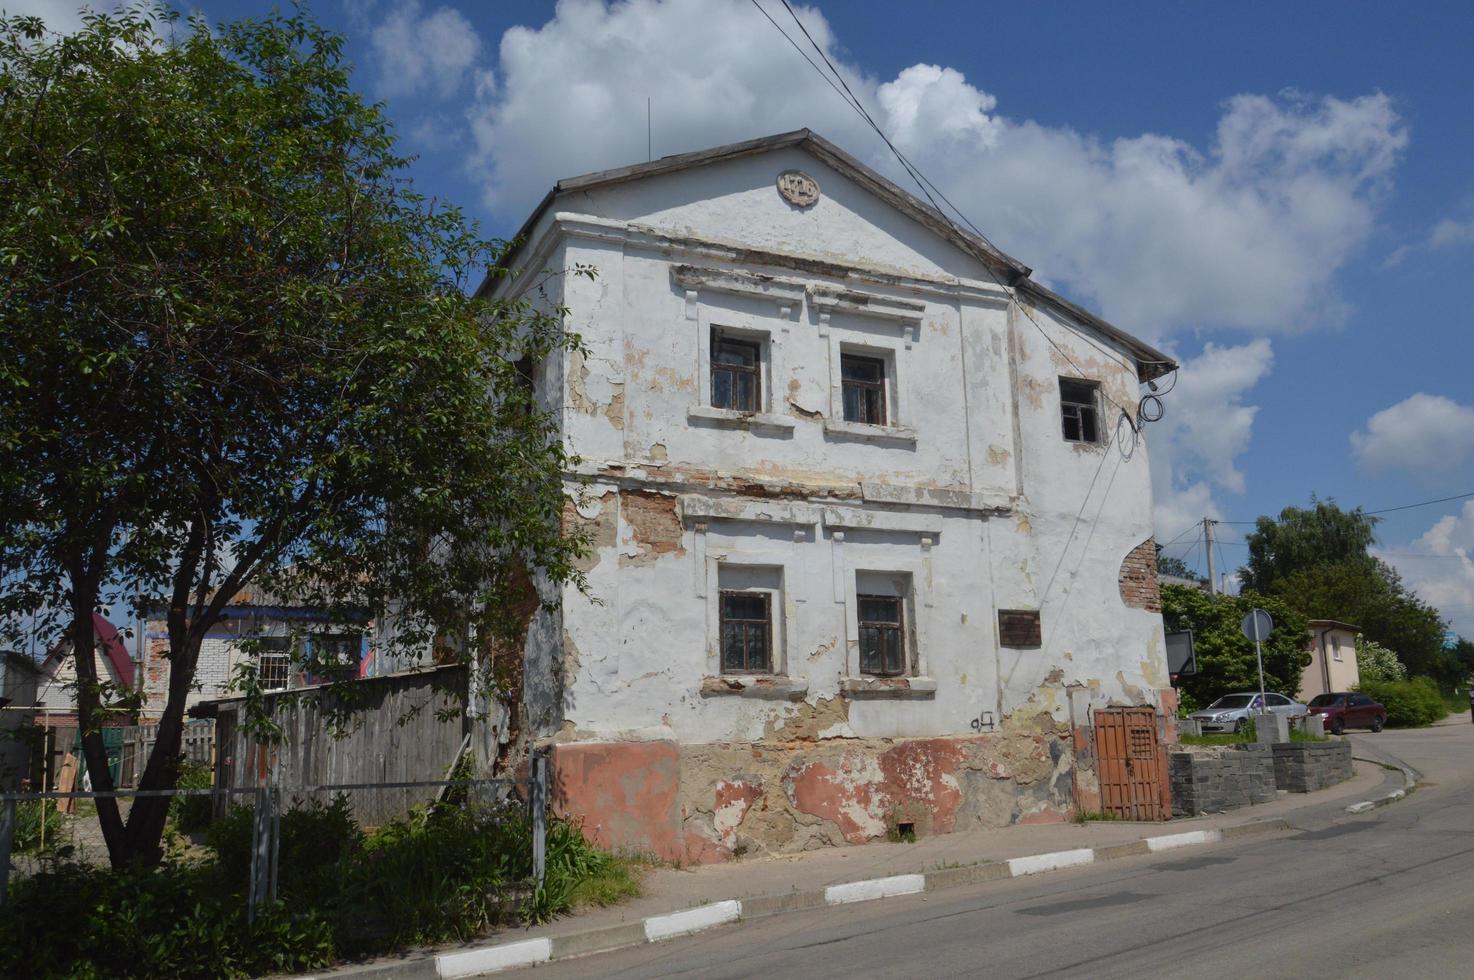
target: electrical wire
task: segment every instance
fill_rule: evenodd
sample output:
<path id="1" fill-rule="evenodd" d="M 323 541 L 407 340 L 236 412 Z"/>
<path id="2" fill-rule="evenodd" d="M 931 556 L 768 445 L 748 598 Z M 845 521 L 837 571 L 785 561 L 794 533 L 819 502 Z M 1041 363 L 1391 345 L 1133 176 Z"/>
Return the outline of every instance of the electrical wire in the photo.
<path id="1" fill-rule="evenodd" d="M 1474 497 L 1474 491 L 1462 493 L 1444 497 L 1391 507 L 1372 510 L 1362 510 L 1355 508 L 1362 514 L 1368 516 L 1390 513 Z M 1256 521 L 1220 521 L 1221 524 L 1244 526 L 1256 526 L 1260 522 Z M 1268 520 L 1272 523 L 1277 524 L 1283 523 L 1279 518 L 1261 518 L 1258 520 Z"/>
<path id="2" fill-rule="evenodd" d="M 962 230 L 937 201 L 938 196 L 959 216 L 977 238 L 996 253 L 1003 254 L 954 203 L 899 150 L 866 109 L 827 54 L 808 31 L 788 0 L 780 0 L 797 27 L 829 69 L 828 75 L 767 12 L 757 0 L 749 0 L 849 107 L 857 113 L 885 144 L 940 217 L 962 236 Z M 1117 420 L 1117 449 L 1128 461 L 1134 453 L 1143 419 L 1142 405 L 1149 399 L 1156 407 L 1144 421 L 1159 421 L 1166 410 L 1154 393 L 1138 402 L 1136 417 L 1102 390 L 1100 395 L 1120 413 Z M 1060 344 L 1055 341 L 1022 303 L 1018 301 L 1016 292 L 1001 281 L 988 262 L 984 261 L 982 265 L 988 275 L 1048 343 L 1058 351 L 1083 379 L 1090 376 Z M 1101 346 L 1082 333 L 1080 338 L 1104 355 L 1130 369 L 1131 365 L 1118 354 Z M 1123 448 L 1119 430 L 1123 419 L 1133 432 L 1130 448 Z M 1143 361 L 1142 363 L 1171 363 L 1163 361 Z"/>

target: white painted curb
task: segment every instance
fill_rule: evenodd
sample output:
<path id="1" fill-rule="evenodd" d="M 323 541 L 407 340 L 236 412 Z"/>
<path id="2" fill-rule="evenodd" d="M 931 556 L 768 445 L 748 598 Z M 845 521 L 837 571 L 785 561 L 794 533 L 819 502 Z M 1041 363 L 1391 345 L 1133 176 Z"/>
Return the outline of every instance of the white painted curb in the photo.
<path id="1" fill-rule="evenodd" d="M 921 874 L 909 874 L 847 883 L 827 887 L 824 894 L 825 902 L 831 905 L 865 901 L 903 895 L 919 893 L 925 890 L 925 876 Z"/>
<path id="2" fill-rule="evenodd" d="M 1011 859 L 1007 862 L 1011 876 L 1016 877 L 1094 863 L 1095 858 L 1094 849 L 1084 848 L 1035 855 Z"/>
<path id="3" fill-rule="evenodd" d="M 735 900 L 727 900 L 672 914 L 649 917 L 644 920 L 644 929 L 648 941 L 653 942 L 693 933 L 738 920 L 741 914 L 741 903 Z"/>
<path id="4" fill-rule="evenodd" d="M 443 980 L 447 980 L 547 962 L 551 959 L 551 941 L 547 937 L 436 956 L 437 975 Z"/>
<path id="5" fill-rule="evenodd" d="M 1346 812 L 1356 814 L 1367 812 L 1375 808 L 1375 803 L 1371 801 L 1362 801 L 1346 807 Z"/>
<path id="6" fill-rule="evenodd" d="M 1150 838 L 1145 839 L 1149 852 L 1158 852 L 1186 846 L 1192 846 L 1219 842 L 1223 838 L 1218 830 L 1200 830 Z"/>

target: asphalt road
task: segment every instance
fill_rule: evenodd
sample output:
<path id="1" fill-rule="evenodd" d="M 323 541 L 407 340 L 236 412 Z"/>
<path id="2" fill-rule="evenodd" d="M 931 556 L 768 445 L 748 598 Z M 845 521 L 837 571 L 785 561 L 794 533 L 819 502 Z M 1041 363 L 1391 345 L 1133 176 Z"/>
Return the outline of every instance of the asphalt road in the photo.
<path id="1" fill-rule="evenodd" d="M 567 977 L 833 978 L 878 977 L 1242 977 L 1474 977 L 1474 786 L 1465 778 L 1423 789 L 1401 803 L 1282 837 L 1112 862 L 1083 870 L 909 897 L 763 918 L 682 940 L 546 965 L 519 974 L 542 980 Z"/>

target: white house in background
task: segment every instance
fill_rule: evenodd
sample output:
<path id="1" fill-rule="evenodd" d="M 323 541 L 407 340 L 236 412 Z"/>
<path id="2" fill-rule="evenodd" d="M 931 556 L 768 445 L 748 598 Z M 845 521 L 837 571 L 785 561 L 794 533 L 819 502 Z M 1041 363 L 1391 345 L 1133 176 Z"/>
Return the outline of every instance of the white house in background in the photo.
<path id="1" fill-rule="evenodd" d="M 1311 656 L 1311 662 L 1303 669 L 1299 693 L 1300 699 L 1305 702 L 1319 694 L 1351 691 L 1359 685 L 1359 666 L 1356 655 L 1356 638 L 1359 632 L 1359 627 L 1332 620 L 1309 620 L 1308 627 L 1307 649 Z"/>
<path id="2" fill-rule="evenodd" d="M 519 716 L 503 735 L 550 746 L 557 803 L 608 844 L 643 846 L 673 860 L 709 861 L 752 850 L 788 851 L 894 835 L 1067 819 L 1076 806 L 1098 807 L 1091 712 L 1127 704 L 1173 711 L 1157 592 L 1147 445 L 1132 435 L 1141 383 L 1174 369 L 1172 359 L 1035 283 L 1025 267 L 944 218 L 823 139 L 805 130 L 559 182 L 525 223 L 510 279 L 489 278 L 485 291 L 520 290 L 546 270 L 562 273 L 543 285 L 538 303 L 563 308 L 587 350 L 534 365 L 535 388 L 582 467 L 569 475 L 566 523 L 590 534 L 589 597 L 569 589 L 530 625 Z M 598 270 L 594 281 L 570 273 L 584 264 Z"/>

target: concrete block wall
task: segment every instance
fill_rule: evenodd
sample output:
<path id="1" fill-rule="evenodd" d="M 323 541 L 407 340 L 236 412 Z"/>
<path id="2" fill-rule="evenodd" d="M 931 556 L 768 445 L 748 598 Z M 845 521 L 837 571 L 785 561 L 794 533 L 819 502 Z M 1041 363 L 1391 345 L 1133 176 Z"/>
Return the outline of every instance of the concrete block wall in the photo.
<path id="1" fill-rule="evenodd" d="M 1290 742 L 1271 745 L 1253 744 L 1225 747 L 1214 752 L 1174 752 L 1169 754 L 1169 773 L 1172 791 L 1174 816 L 1188 816 L 1219 812 L 1273 800 L 1279 790 L 1302 793 L 1322 789 L 1349 779 L 1353 775 L 1350 745 L 1343 741 L 1326 742 Z"/>
<path id="2" fill-rule="evenodd" d="M 1169 770 L 1173 796 L 1174 816 L 1187 816 L 1224 811 L 1256 803 L 1268 802 L 1277 797 L 1273 754 L 1268 746 L 1244 745 L 1213 754 L 1182 752 L 1170 753 Z"/>
<path id="3" fill-rule="evenodd" d="M 1293 742 L 1277 744 L 1272 749 L 1277 788 L 1299 793 L 1311 792 L 1337 784 L 1351 778 L 1353 771 L 1350 743 L 1344 741 L 1324 742 Z"/>

